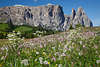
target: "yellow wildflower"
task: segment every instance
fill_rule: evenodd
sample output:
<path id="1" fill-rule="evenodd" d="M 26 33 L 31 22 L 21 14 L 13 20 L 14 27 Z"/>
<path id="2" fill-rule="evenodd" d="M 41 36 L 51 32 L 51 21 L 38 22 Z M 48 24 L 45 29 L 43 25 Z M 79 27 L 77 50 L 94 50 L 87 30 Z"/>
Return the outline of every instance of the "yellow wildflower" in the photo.
<path id="1" fill-rule="evenodd" d="M 2 67 L 2 64 L 0 64 L 0 67 Z"/>
<path id="2" fill-rule="evenodd" d="M 47 63 L 50 64 L 50 62 Z"/>
<path id="3" fill-rule="evenodd" d="M 45 51 L 44 53 L 43 51 L 43 55 L 46 55 Z"/>

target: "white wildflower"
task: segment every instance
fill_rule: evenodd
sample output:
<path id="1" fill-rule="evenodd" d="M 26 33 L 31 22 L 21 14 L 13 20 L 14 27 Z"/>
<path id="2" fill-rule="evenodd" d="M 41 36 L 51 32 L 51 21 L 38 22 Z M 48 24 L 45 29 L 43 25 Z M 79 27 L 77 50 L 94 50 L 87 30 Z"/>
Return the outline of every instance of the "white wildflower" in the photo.
<path id="1" fill-rule="evenodd" d="M 2 55 L 1 60 L 4 60 L 6 58 L 3 56 Z"/>
<path id="2" fill-rule="evenodd" d="M 85 48 L 85 45 L 83 45 L 83 48 Z"/>
<path id="3" fill-rule="evenodd" d="M 80 57 L 82 54 L 80 51 L 79 53 Z"/>
<path id="4" fill-rule="evenodd" d="M 25 66 L 29 65 L 28 62 L 28 61 L 29 60 L 25 59 L 21 61 L 21 64 L 24 64 Z"/>
<path id="5" fill-rule="evenodd" d="M 36 52 L 36 54 L 39 54 L 39 52 Z"/>
<path id="6" fill-rule="evenodd" d="M 62 67 L 62 64 L 58 64 L 58 67 Z"/>
<path id="7" fill-rule="evenodd" d="M 64 54 L 67 50 L 65 49 L 63 50 Z"/>
<path id="8" fill-rule="evenodd" d="M 67 46 L 69 45 L 64 45 L 64 48 L 67 49 Z"/>
<path id="9" fill-rule="evenodd" d="M 37 60 L 38 59 L 35 59 L 35 63 Z"/>
<path id="10" fill-rule="evenodd" d="M 80 45 L 82 45 L 82 41 L 80 41 Z"/>
<path id="11" fill-rule="evenodd" d="M 43 58 L 41 57 L 39 57 L 40 64 L 43 64 Z"/>
<path id="12" fill-rule="evenodd" d="M 18 31 L 17 34 L 18 35 L 22 34 Z"/>
<path id="13" fill-rule="evenodd" d="M 100 62 L 100 60 L 96 60 L 96 63 L 99 64 Z"/>
<path id="14" fill-rule="evenodd" d="M 44 64 L 48 64 L 48 61 L 44 61 Z"/>
<path id="15" fill-rule="evenodd" d="M 10 40 L 14 40 L 12 39 L 7 39 Z"/>
<path id="16" fill-rule="evenodd" d="M 62 53 L 61 56 L 66 56 L 66 54 L 64 53 Z"/>
<path id="17" fill-rule="evenodd" d="M 55 47 L 52 47 L 53 50 L 55 50 Z"/>

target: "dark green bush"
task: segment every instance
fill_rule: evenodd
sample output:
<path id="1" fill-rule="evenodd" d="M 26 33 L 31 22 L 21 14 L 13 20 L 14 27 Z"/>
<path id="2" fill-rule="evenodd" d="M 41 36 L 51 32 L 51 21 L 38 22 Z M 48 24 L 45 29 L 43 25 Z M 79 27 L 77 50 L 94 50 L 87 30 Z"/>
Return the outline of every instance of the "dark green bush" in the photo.
<path id="1" fill-rule="evenodd" d="M 7 37 L 8 32 L 12 31 L 12 29 L 9 24 L 5 23 L 0 23 L 0 39 L 3 39 Z"/>

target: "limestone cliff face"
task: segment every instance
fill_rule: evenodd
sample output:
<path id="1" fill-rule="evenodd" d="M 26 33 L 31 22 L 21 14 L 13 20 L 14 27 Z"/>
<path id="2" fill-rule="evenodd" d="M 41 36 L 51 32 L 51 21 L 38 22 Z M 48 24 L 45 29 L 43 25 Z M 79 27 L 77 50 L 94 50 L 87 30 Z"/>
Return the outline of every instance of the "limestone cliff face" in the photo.
<path id="1" fill-rule="evenodd" d="M 65 16 L 63 12 L 62 7 L 59 5 L 46 5 L 44 6 L 35 7 L 21 6 L 15 6 L 0 8 L 0 23 L 12 23 L 14 25 L 25 25 L 36 26 L 40 26 L 47 29 L 58 30 L 63 31 L 69 29 L 69 28 L 71 24 L 72 24 L 74 28 L 76 24 L 79 23 L 83 24 L 85 26 L 90 27 L 92 23 L 88 18 L 84 12 L 83 9 L 79 8 L 77 12 L 76 13 L 74 9 L 72 9 L 72 14 L 69 16 Z"/>
<path id="2" fill-rule="evenodd" d="M 93 26 L 92 22 L 88 17 L 84 11 L 83 8 L 78 8 L 78 10 L 76 12 L 73 8 L 72 10 L 72 14 L 68 16 L 66 14 L 65 16 L 65 20 L 63 28 L 65 30 L 70 28 L 70 26 L 73 26 L 71 27 L 76 28 L 76 25 L 79 24 L 82 26 L 87 27 L 92 27 Z"/>

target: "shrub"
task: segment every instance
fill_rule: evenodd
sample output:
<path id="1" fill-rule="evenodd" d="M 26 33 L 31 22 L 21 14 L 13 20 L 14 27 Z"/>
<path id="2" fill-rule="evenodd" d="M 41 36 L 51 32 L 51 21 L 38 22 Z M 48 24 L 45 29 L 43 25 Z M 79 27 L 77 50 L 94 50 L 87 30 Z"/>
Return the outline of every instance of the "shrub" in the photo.
<path id="1" fill-rule="evenodd" d="M 0 39 L 5 39 L 7 36 L 8 32 L 12 31 L 12 29 L 9 24 L 5 23 L 0 23 Z"/>

